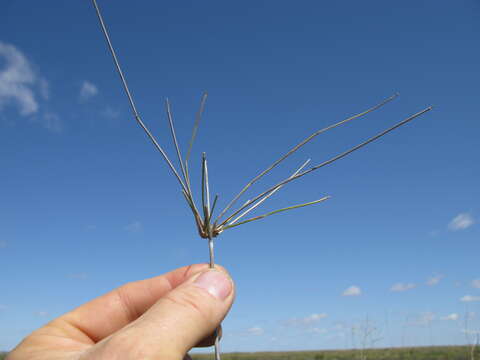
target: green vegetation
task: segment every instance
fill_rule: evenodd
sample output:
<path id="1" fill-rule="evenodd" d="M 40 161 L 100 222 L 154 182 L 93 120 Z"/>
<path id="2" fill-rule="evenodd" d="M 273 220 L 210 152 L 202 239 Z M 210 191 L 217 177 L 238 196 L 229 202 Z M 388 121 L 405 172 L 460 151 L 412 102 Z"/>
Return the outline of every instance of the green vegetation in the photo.
<path id="1" fill-rule="evenodd" d="M 365 350 L 362 356 L 361 350 L 337 350 L 315 351 L 279 352 L 236 353 L 228 353 L 222 354 L 222 360 L 388 360 L 470 360 L 469 348 L 465 346 L 444 346 L 440 347 L 426 347 L 404 348 L 376 349 Z M 192 356 L 193 360 L 211 360 L 212 354 L 196 354 Z M 480 358 L 480 352 L 477 348 L 476 359 Z"/>
<path id="2" fill-rule="evenodd" d="M 438 347 L 393 348 L 387 349 L 373 349 L 365 350 L 362 357 L 362 350 L 336 350 L 314 351 L 278 352 L 231 353 L 226 353 L 222 354 L 222 360 L 471 360 L 470 348 L 465 346 L 440 346 Z M 193 360 L 212 360 L 212 354 L 192 354 Z M 475 359 L 480 359 L 480 349 L 476 348 Z M 7 354 L 0 352 L 0 360 L 4 360 Z"/>

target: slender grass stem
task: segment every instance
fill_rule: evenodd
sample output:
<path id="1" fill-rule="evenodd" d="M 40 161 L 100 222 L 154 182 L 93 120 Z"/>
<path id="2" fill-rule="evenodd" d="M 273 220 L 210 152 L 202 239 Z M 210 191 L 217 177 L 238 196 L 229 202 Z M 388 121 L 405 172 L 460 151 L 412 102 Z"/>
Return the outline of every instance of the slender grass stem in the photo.
<path id="1" fill-rule="evenodd" d="M 275 167 L 300 148 L 309 142 L 317 136 L 329 130 L 351 121 L 367 114 L 380 108 L 400 95 L 396 93 L 378 104 L 360 113 L 333 124 L 317 131 L 312 134 L 299 143 L 288 151 L 288 152 L 278 159 L 271 165 L 250 181 L 231 201 L 220 213 L 215 222 L 219 222 L 222 217 L 236 202 L 245 191 L 251 186 Z"/>
<path id="2" fill-rule="evenodd" d="M 214 242 L 213 238 L 208 238 L 209 254 L 209 266 L 210 268 L 214 268 L 215 263 L 214 260 Z"/>
<path id="3" fill-rule="evenodd" d="M 215 331 L 214 335 L 215 337 L 214 348 L 215 356 L 215 360 L 221 360 L 220 341 L 220 325 Z M 214 242 L 213 238 L 209 235 L 208 239 L 209 251 L 210 258 L 209 259 L 209 267 L 213 269 L 215 265 L 214 258 Z"/>
<path id="4" fill-rule="evenodd" d="M 205 178 L 205 189 L 206 201 L 207 215 L 206 213 L 208 220 L 210 217 L 211 212 L 210 201 L 210 194 L 209 181 L 208 168 L 208 164 L 206 156 L 206 153 L 204 158 Z"/>
<path id="5" fill-rule="evenodd" d="M 187 191 L 186 187 L 172 163 L 163 149 L 146 126 L 143 122 L 137 110 L 134 102 L 133 97 L 130 91 L 125 77 L 120 65 L 115 51 L 113 46 L 106 26 L 97 3 L 96 0 L 92 0 L 94 6 L 104 35 L 108 45 L 109 50 L 113 58 L 115 65 L 117 71 L 121 79 L 122 84 L 125 92 L 127 96 L 135 119 L 147 135 L 150 140 L 157 149 L 161 154 L 170 169 L 179 182 L 183 190 Z"/>
<path id="6" fill-rule="evenodd" d="M 218 200 L 219 195 L 217 193 L 214 198 L 212 206 L 210 212 L 209 220 L 209 224 L 210 224 L 212 217 L 213 214 Z"/>
<path id="7" fill-rule="evenodd" d="M 311 168 L 292 177 L 290 177 L 280 182 L 253 198 L 248 204 L 241 207 L 232 214 L 219 225 L 220 228 L 226 224 L 247 206 L 254 203 L 267 194 L 273 191 L 280 186 L 281 186 L 299 178 L 320 168 L 330 164 L 340 159 L 361 148 L 385 135 L 401 126 L 406 124 L 416 118 L 432 109 L 432 106 L 418 112 L 403 120 L 391 127 L 383 131 L 363 142 L 353 147 L 348 150 L 341 153 L 322 163 Z"/>
<path id="8" fill-rule="evenodd" d="M 259 220 L 272 215 L 282 212 L 299 208 L 307 206 L 316 204 L 324 201 L 330 198 L 330 196 L 326 196 L 322 198 L 314 201 L 291 206 L 284 208 L 275 210 L 262 215 L 251 218 L 231 225 L 227 225 L 223 227 L 225 230 L 234 227 L 248 223 L 254 221 Z"/>
<path id="9" fill-rule="evenodd" d="M 237 222 L 246 215 L 260 205 L 266 200 L 283 187 L 283 185 L 278 187 L 274 190 L 265 196 L 255 204 L 251 207 L 246 210 L 241 214 L 237 217 L 228 223 L 228 225 L 231 225 Z M 309 159 L 303 163 L 291 176 L 292 177 L 298 174 L 310 161 L 310 159 Z"/>
<path id="10" fill-rule="evenodd" d="M 204 216 L 204 221 L 206 221 L 206 197 L 205 192 L 206 188 L 205 183 L 206 179 L 205 174 L 205 165 L 206 157 L 205 153 L 202 153 L 202 176 L 201 180 L 202 200 L 202 209 Z"/>
<path id="11" fill-rule="evenodd" d="M 176 151 L 179 164 L 180 168 L 181 169 L 184 181 L 187 186 L 189 193 L 190 197 L 192 195 L 191 190 L 188 185 L 189 183 L 187 180 L 187 176 L 184 164 L 182 160 L 182 158 L 176 135 L 173 119 L 171 111 L 171 106 L 168 97 L 165 101 L 166 112 L 173 141 Z"/>
<path id="12" fill-rule="evenodd" d="M 201 99 L 199 110 L 197 111 L 191 137 L 185 160 L 185 162 L 188 162 L 190 157 L 191 152 L 197 133 L 201 118 L 202 115 L 204 110 L 206 101 L 208 96 L 208 92 L 204 92 Z"/>

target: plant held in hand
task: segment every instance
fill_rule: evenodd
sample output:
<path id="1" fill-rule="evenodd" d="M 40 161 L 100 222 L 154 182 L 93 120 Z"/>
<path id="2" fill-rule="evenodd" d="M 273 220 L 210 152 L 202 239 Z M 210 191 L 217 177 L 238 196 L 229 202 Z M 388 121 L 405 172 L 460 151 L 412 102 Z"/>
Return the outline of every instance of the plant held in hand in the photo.
<path id="1" fill-rule="evenodd" d="M 315 132 L 293 147 L 268 167 L 248 182 L 217 216 L 213 215 L 217 208 L 218 194 L 211 200 L 209 184 L 208 167 L 206 154 L 202 153 L 201 170 L 201 208 L 197 206 L 192 190 L 189 169 L 189 160 L 207 98 L 207 93 L 203 94 L 195 120 L 192 133 L 185 158 L 183 158 L 177 139 L 169 99 L 165 101 L 166 112 L 178 162 L 178 169 L 173 163 L 142 120 L 136 108 L 135 103 L 124 74 L 121 68 L 107 29 L 96 0 L 92 0 L 104 35 L 129 102 L 135 119 L 163 158 L 171 172 L 178 182 L 184 197 L 193 215 L 198 232 L 200 237 L 208 240 L 210 260 L 210 267 L 214 267 L 214 239 L 226 230 L 282 212 L 320 203 L 330 198 L 330 196 L 326 196 L 314 201 L 290 206 L 265 213 L 265 214 L 244 219 L 244 217 L 287 184 L 336 161 L 367 145 L 399 127 L 404 125 L 432 109 L 428 107 L 399 122 L 383 131 L 323 162 L 305 169 L 311 160 L 305 161 L 299 168 L 288 177 L 255 196 L 234 210 L 231 210 L 243 194 L 260 179 L 295 152 L 320 134 L 368 114 L 380 108 L 397 97 L 397 93 L 376 105 L 360 113 L 326 127 Z M 216 360 L 220 359 L 220 354 L 217 335 L 215 343 Z"/>

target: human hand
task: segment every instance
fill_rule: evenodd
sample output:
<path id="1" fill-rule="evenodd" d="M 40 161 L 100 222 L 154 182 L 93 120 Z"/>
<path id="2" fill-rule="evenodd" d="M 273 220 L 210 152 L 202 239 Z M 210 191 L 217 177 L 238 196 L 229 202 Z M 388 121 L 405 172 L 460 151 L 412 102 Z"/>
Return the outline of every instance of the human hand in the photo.
<path id="1" fill-rule="evenodd" d="M 181 268 L 155 278 L 129 283 L 111 292 L 93 300 L 56 319 L 29 335 L 7 356 L 7 360 L 127 360 L 134 359 L 151 360 L 155 359 L 168 360 L 181 360 L 192 347 L 199 346 L 211 346 L 214 341 L 214 332 L 229 311 L 234 299 L 234 286 L 232 280 L 224 269 L 218 266 L 213 270 L 209 269 L 207 264 L 197 264 Z"/>

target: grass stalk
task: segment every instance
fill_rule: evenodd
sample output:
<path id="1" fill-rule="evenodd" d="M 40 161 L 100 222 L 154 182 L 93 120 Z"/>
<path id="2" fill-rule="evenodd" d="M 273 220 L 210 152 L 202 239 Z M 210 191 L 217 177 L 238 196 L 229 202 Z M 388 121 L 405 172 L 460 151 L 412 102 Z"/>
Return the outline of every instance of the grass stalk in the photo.
<path id="1" fill-rule="evenodd" d="M 315 132 L 303 140 L 292 148 L 285 154 L 278 159 L 272 164 L 267 168 L 247 183 L 242 189 L 221 212 L 217 218 L 216 221 L 217 223 L 222 217 L 236 202 L 241 196 L 244 193 L 256 182 L 283 161 L 300 148 L 309 142 L 317 136 L 327 131 L 365 115 L 378 109 L 398 97 L 399 96 L 398 92 L 378 104 L 362 112 L 357 114 L 338 122 L 321 129 Z"/>
<path id="2" fill-rule="evenodd" d="M 221 223 L 219 226 L 223 226 L 227 223 L 247 206 L 257 201 L 267 194 L 273 191 L 279 187 L 284 185 L 303 176 L 341 159 L 342 158 L 378 139 L 397 128 L 406 124 L 421 115 L 431 110 L 432 106 L 418 112 L 403 120 L 389 128 L 347 150 L 318 165 L 315 166 L 292 177 L 290 177 L 278 183 L 270 188 L 266 190 L 249 201 L 247 205 L 244 205 L 237 210 Z"/>
<path id="3" fill-rule="evenodd" d="M 254 221 L 259 220 L 278 213 L 303 207 L 316 204 L 324 201 L 329 199 L 330 197 L 331 196 L 326 196 L 322 198 L 314 201 L 291 206 L 275 210 L 262 215 L 251 218 L 231 225 L 227 225 L 223 227 L 224 230 Z"/>
<path id="4" fill-rule="evenodd" d="M 265 196 L 255 204 L 246 210 L 241 214 L 237 217 L 228 223 L 228 225 L 231 225 L 237 222 L 246 215 L 260 205 L 266 200 L 283 187 L 283 185 L 278 187 L 274 190 Z M 292 177 L 298 174 L 310 161 L 310 159 L 308 159 L 290 176 Z"/>

